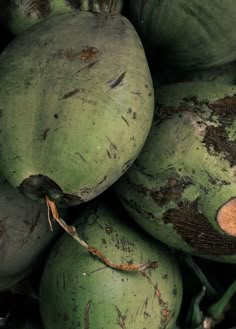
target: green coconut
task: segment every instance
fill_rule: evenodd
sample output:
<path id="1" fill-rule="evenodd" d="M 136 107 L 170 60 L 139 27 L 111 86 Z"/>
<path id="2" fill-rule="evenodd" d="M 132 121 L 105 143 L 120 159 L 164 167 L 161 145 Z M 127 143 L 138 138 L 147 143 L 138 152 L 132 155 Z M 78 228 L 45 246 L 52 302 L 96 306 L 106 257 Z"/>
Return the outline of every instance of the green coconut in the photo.
<path id="1" fill-rule="evenodd" d="M 79 214 L 74 224 L 76 228 L 90 245 L 96 245 L 108 258 L 117 263 L 139 263 L 154 262 L 156 266 L 143 271 L 131 272 L 116 270 L 106 266 L 97 258 L 88 253 L 85 249 L 78 250 L 78 245 L 66 234 L 59 239 L 52 249 L 42 275 L 39 295 L 41 315 L 45 329 L 86 328 L 94 329 L 101 328 L 125 328 L 172 329 L 179 312 L 182 299 L 182 282 L 177 262 L 167 248 L 156 241 L 134 226 L 126 224 L 129 220 L 126 214 L 117 210 L 116 206 L 96 200 Z"/>
<path id="2" fill-rule="evenodd" d="M 30 27 L 48 17 L 69 12 L 75 10 L 83 10 L 96 12 L 113 13 L 120 13 L 122 9 L 123 5 L 123 0 L 1 0 L 0 9 L 0 22 L 10 30 L 13 34 L 17 35 L 23 32 Z"/>
<path id="3" fill-rule="evenodd" d="M 236 114 L 236 86 L 203 82 L 188 82 L 174 84 L 159 88 L 156 93 L 156 109 L 152 128 L 146 143 L 140 155 L 135 163 L 125 175 L 114 185 L 118 196 L 135 221 L 139 223 L 148 233 L 170 246 L 198 256 L 207 257 L 219 261 L 236 263 Z"/>
<path id="4" fill-rule="evenodd" d="M 0 56 L 0 168 L 7 180 L 15 187 L 19 187 L 21 191 L 34 200 L 43 198 L 47 195 L 58 204 L 65 205 L 77 204 L 93 198 L 102 192 L 119 178 L 130 166 L 139 154 L 149 132 L 153 118 L 154 100 L 152 81 L 144 50 L 137 34 L 130 22 L 120 15 L 96 15 L 86 12 L 76 12 L 53 17 L 38 24 L 12 41 Z"/>
<path id="5" fill-rule="evenodd" d="M 11 288 L 22 279 L 31 273 L 42 257 L 49 246 L 58 235 L 59 232 L 58 227 L 53 225 L 53 231 L 51 231 L 48 222 L 47 210 L 45 206 L 27 199 L 16 189 L 10 186 L 2 176 L 0 176 L 0 257 L 1 261 L 0 270 L 0 292 Z"/>
<path id="6" fill-rule="evenodd" d="M 158 0 L 130 0 L 130 15 L 147 49 L 156 56 L 155 51 L 156 48 L 161 48 L 165 54 L 166 58 L 172 66 L 180 67 L 186 69 L 194 69 L 207 68 L 228 63 L 236 59 L 236 50 L 235 46 L 236 42 L 236 8 L 234 0 L 207 0 L 203 1 L 195 0 Z"/>

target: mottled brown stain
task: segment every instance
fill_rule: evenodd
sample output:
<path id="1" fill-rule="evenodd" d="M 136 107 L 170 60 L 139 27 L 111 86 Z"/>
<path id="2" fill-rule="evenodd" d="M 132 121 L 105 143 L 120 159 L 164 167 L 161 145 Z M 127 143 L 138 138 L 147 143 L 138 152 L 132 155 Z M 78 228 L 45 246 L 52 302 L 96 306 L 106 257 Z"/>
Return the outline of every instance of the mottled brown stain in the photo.
<path id="1" fill-rule="evenodd" d="M 221 154 L 230 164 L 232 166 L 236 165 L 236 141 L 230 140 L 228 135 L 227 128 L 231 126 L 232 122 L 236 119 L 236 95 L 228 96 L 215 102 L 208 104 L 208 106 L 212 112 L 212 117 L 217 116 L 218 120 L 218 126 L 207 126 L 205 134 L 203 141 L 209 153 L 212 153 L 212 151 L 217 154 Z"/>
<path id="2" fill-rule="evenodd" d="M 235 166 L 236 164 L 236 141 L 229 140 L 228 134 L 226 130 L 226 126 L 221 125 L 217 127 L 212 126 L 208 126 L 206 129 L 203 141 L 207 149 L 210 154 L 222 154 L 225 159 L 230 163 L 230 166 Z"/>
<path id="3" fill-rule="evenodd" d="M 166 184 L 158 190 L 149 190 L 151 198 L 160 206 L 162 206 L 172 201 L 175 201 L 181 198 L 182 194 L 187 186 L 192 185 L 192 180 L 188 177 L 182 177 L 178 179 L 174 178 L 170 178 L 168 179 Z"/>
<path id="4" fill-rule="evenodd" d="M 48 0 L 33 0 L 28 2 L 28 5 L 25 10 L 25 15 L 27 16 L 31 16 L 36 15 L 40 20 L 40 18 L 44 18 L 50 15 L 52 11 L 52 9 L 50 5 L 50 1 Z"/>
<path id="5" fill-rule="evenodd" d="M 226 96 L 222 99 L 220 99 L 214 102 L 208 104 L 208 107 L 212 110 L 214 114 L 218 115 L 224 123 L 231 123 L 233 118 L 234 120 L 236 116 L 236 95 L 231 95 L 233 96 Z"/>

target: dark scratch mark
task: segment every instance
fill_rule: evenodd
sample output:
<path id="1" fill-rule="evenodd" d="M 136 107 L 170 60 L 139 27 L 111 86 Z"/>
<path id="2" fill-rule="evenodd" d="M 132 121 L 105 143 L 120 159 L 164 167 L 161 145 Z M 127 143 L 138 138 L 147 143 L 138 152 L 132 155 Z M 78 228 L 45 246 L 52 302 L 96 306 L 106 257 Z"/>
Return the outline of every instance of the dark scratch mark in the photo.
<path id="1" fill-rule="evenodd" d="M 89 273 L 87 274 L 89 275 L 102 270 L 105 269 L 109 268 L 106 266 L 104 266 L 102 267 L 92 271 Z"/>
<path id="2" fill-rule="evenodd" d="M 110 81 L 109 82 L 111 89 L 115 88 L 116 87 L 121 83 L 124 78 L 126 74 L 126 71 L 122 73 L 115 79 L 116 80 Z"/>
<path id="3" fill-rule="evenodd" d="M 117 323 L 120 327 L 120 328 L 124 329 L 126 328 L 125 324 L 126 316 L 122 314 L 118 307 L 116 306 L 118 305 L 115 305 L 117 312 L 118 316 L 117 319 Z"/>
<path id="4" fill-rule="evenodd" d="M 91 305 L 91 302 L 93 301 L 89 300 L 87 304 L 86 304 L 84 316 L 84 329 L 89 329 L 90 325 L 89 324 L 89 313 Z"/>
<path id="5" fill-rule="evenodd" d="M 74 154 L 79 155 L 79 156 L 86 164 L 87 161 L 86 160 L 80 152 L 77 152 Z"/>
<path id="6" fill-rule="evenodd" d="M 96 60 L 84 66 L 79 70 L 75 73 L 79 73 L 85 69 L 89 69 L 93 67 L 94 65 L 100 61 L 101 60 Z"/>
<path id="7" fill-rule="evenodd" d="M 50 130 L 50 128 L 49 128 L 45 129 L 45 130 L 42 136 L 43 140 L 47 140 L 46 139 Z"/>
<path id="8" fill-rule="evenodd" d="M 108 149 L 107 151 L 108 157 L 111 158 L 112 158 L 110 153 Z"/>
<path id="9" fill-rule="evenodd" d="M 63 100 L 73 96 L 82 90 L 78 88 L 75 89 L 65 94 L 60 98 L 59 99 L 59 100 Z"/>
<path id="10" fill-rule="evenodd" d="M 126 118 L 122 115 L 121 116 L 123 120 L 124 120 L 127 125 L 128 127 L 129 125 L 129 123 Z"/>
<path id="11" fill-rule="evenodd" d="M 114 149 L 117 150 L 117 146 L 113 143 L 112 143 L 110 139 L 106 136 L 106 138 Z"/>

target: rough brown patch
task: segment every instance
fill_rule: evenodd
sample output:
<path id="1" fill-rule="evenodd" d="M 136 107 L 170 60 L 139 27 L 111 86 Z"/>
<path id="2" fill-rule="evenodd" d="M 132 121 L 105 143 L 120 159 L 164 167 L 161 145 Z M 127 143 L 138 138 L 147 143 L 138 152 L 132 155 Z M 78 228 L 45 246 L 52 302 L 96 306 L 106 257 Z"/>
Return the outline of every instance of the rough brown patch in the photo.
<path id="1" fill-rule="evenodd" d="M 209 104 L 208 103 L 208 107 L 213 111 L 213 114 L 215 114 L 219 116 L 221 121 L 225 124 L 229 124 L 232 123 L 232 120 L 235 119 L 236 115 L 236 95 L 232 95 L 234 96 L 227 96 L 223 98 Z"/>
<path id="2" fill-rule="evenodd" d="M 25 10 L 25 15 L 27 16 L 31 16 L 35 15 L 39 18 L 44 18 L 50 15 L 52 11 L 52 9 L 50 5 L 50 1 L 48 0 L 31 0 L 33 1 L 29 1 L 27 8 Z"/>
<path id="3" fill-rule="evenodd" d="M 232 166 L 236 165 L 236 142 L 229 139 L 225 126 L 221 125 L 220 126 L 214 127 L 215 126 L 210 126 L 206 127 L 205 133 L 203 141 L 207 149 L 210 154 L 213 152 L 222 154 L 224 157 L 230 164 Z"/>
<path id="4" fill-rule="evenodd" d="M 197 251 L 203 254 L 214 255 L 232 255 L 236 253 L 236 238 L 224 234 L 220 234 L 211 224 L 208 220 L 203 214 L 199 212 L 198 207 L 198 203 L 199 202 L 195 201 L 191 203 L 187 202 L 183 203 L 179 203 L 175 208 L 167 210 L 164 214 L 162 220 L 167 224 L 172 224 L 175 230 L 182 238 L 185 242 Z"/>

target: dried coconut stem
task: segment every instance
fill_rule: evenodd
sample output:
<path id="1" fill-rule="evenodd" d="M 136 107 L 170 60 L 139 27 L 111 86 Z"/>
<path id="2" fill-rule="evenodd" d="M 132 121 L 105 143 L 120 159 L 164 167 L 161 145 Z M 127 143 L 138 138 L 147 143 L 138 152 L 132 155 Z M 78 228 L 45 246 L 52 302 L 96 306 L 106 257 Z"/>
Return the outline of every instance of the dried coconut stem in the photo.
<path id="1" fill-rule="evenodd" d="M 156 261 L 139 264 L 132 264 L 128 263 L 120 264 L 115 264 L 113 263 L 99 251 L 96 247 L 90 246 L 83 240 L 80 238 L 74 226 L 70 225 L 69 225 L 59 216 L 57 208 L 54 202 L 49 199 L 46 195 L 45 199 L 47 206 L 51 213 L 53 217 L 64 230 L 74 239 L 81 245 L 89 251 L 87 252 L 89 252 L 97 257 L 104 263 L 109 267 L 120 270 L 127 271 L 138 271 L 142 272 L 148 269 L 153 269 L 157 268 L 159 264 Z M 50 217 L 49 215 L 49 220 L 50 226 L 51 228 L 51 224 Z"/>

